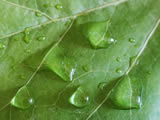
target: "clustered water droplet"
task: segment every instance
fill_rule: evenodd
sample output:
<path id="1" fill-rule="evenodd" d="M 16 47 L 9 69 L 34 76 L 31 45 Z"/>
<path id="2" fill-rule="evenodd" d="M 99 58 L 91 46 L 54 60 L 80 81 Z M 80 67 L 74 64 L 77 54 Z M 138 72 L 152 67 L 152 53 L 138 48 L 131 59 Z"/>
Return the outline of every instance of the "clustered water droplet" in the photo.
<path id="1" fill-rule="evenodd" d="M 69 99 L 69 102 L 73 105 L 77 107 L 83 107 L 87 105 L 89 101 L 89 97 L 87 93 L 86 92 L 83 87 L 78 87 L 77 89 L 72 95 Z"/>

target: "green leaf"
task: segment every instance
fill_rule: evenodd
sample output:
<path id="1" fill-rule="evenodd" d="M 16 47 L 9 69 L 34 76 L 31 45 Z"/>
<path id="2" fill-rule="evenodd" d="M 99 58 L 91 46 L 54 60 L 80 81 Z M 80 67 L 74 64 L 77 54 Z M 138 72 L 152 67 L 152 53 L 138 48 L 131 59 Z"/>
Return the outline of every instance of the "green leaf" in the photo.
<path id="1" fill-rule="evenodd" d="M 159 30 L 160 32 L 160 0 L 57 0 L 0 0 L 0 119 L 5 120 L 87 120 L 159 120 L 160 106 L 159 98 L 160 91 L 159 82 L 160 76 L 160 59 L 159 55 L 160 37 Z M 114 44 L 107 44 L 115 40 Z"/>

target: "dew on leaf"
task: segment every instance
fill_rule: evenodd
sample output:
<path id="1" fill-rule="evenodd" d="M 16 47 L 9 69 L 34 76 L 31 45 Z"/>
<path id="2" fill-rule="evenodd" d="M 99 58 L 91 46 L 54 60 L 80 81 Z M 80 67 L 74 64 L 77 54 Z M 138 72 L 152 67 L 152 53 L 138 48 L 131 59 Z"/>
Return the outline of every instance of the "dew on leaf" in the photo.
<path id="1" fill-rule="evenodd" d="M 72 95 L 69 99 L 69 102 L 73 105 L 77 107 L 83 107 L 87 105 L 89 101 L 89 97 L 87 93 L 86 92 L 83 87 L 81 87 L 77 88 L 77 89 Z"/>
<path id="2" fill-rule="evenodd" d="M 99 82 L 98 88 L 102 90 L 106 87 L 107 83 L 105 82 L 101 82 L 100 84 Z"/>
<path id="3" fill-rule="evenodd" d="M 57 9 L 62 9 L 64 7 L 60 4 L 56 4 L 55 7 Z"/>
<path id="4" fill-rule="evenodd" d="M 25 85 L 24 87 L 20 88 L 17 92 L 15 96 L 13 97 L 11 101 L 11 105 L 17 108 L 23 109 L 27 109 L 28 108 L 32 105 L 33 105 L 34 100 L 33 99 L 30 95 Z"/>
<path id="5" fill-rule="evenodd" d="M 135 43 L 135 39 L 131 38 L 129 38 L 129 42 L 131 43 Z"/>
<path id="6" fill-rule="evenodd" d="M 45 36 L 42 36 L 38 38 L 39 41 L 43 41 L 47 39 L 46 38 Z"/>
<path id="7" fill-rule="evenodd" d="M 106 48 L 116 43 L 116 40 L 112 37 L 110 31 L 109 33 L 109 28 L 110 22 L 108 19 L 107 21 L 101 22 L 92 22 L 82 25 L 82 33 L 85 37 L 90 43 L 93 48 Z"/>
<path id="8" fill-rule="evenodd" d="M 142 105 L 142 89 L 133 88 L 135 87 L 132 85 L 130 77 L 127 75 L 126 75 L 122 77 L 119 82 L 115 87 L 115 89 L 114 87 L 110 96 L 110 99 L 115 106 L 121 109 L 139 109 Z"/>

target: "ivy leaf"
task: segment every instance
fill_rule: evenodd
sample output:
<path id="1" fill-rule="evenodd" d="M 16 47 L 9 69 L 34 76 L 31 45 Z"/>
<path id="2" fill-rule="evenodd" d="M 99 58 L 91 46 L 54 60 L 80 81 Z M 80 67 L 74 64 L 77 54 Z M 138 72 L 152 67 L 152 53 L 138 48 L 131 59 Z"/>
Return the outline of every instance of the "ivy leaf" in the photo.
<path id="1" fill-rule="evenodd" d="M 159 81 L 160 59 L 159 55 L 160 37 L 159 30 L 160 32 L 160 0 L 69 0 L 8 0 L 0 0 L 0 78 L 0 118 L 3 120 L 90 120 L 150 120 L 155 120 L 159 119 L 160 106 L 159 97 L 160 92 L 159 85 Z"/>

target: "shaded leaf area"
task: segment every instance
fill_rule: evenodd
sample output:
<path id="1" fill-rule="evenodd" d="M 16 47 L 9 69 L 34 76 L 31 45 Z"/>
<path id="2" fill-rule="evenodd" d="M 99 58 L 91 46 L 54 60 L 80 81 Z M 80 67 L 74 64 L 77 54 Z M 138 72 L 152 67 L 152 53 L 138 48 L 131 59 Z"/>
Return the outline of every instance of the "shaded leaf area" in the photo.
<path id="1" fill-rule="evenodd" d="M 31 29 L 30 34 L 31 43 L 27 44 L 24 41 L 24 33 L 20 33 L 11 37 L 1 39 L 1 42 L 7 46 L 0 51 L 1 58 L 0 59 L 0 84 L 0 118 L 3 120 L 18 120 L 52 120 L 50 119 L 59 120 L 83 120 L 87 119 L 96 120 L 117 120 L 121 119 L 130 120 L 151 120 L 149 119 L 157 120 L 160 111 L 157 106 L 160 104 L 158 95 L 160 90 L 158 86 L 159 76 L 159 51 L 158 47 L 160 43 L 159 25 L 139 59 L 139 64 L 135 65 L 129 74 L 131 80 L 133 85 L 141 82 L 144 90 L 143 95 L 143 104 L 141 109 L 137 110 L 121 110 L 113 107 L 109 99 L 103 104 L 103 101 L 116 83 L 115 81 L 124 75 L 130 67 L 130 58 L 135 57 L 143 47 L 148 35 L 152 32 L 155 25 L 159 19 L 159 7 L 160 1 L 146 0 L 131 0 L 116 6 L 109 6 L 100 10 L 96 9 L 97 5 L 104 5 L 103 1 L 91 0 L 92 1 L 81 0 L 72 1 L 66 0 L 60 0 L 61 4 L 64 4 L 64 7 L 58 11 L 53 8 L 43 8 L 42 5 L 46 1 L 37 1 L 26 2 L 28 1 L 14 1 L 14 3 L 39 10 L 54 18 L 64 16 L 69 16 L 90 8 L 95 8 L 92 12 L 77 18 L 74 21 L 70 19 L 66 19 L 60 22 L 53 23 L 49 23 L 36 29 Z M 105 49 L 93 49 L 89 41 L 81 32 L 83 24 L 91 22 L 100 22 L 110 20 L 111 23 L 108 28 L 111 35 L 117 41 L 115 45 L 112 45 Z M 46 21 L 46 16 L 43 18 L 34 18 L 31 13 L 27 13 L 25 18 L 18 14 L 15 18 L 17 20 L 10 22 L 9 27 L 14 27 L 11 29 L 6 27 L 0 32 L 4 37 L 9 33 L 15 32 L 23 29 L 31 25 L 36 25 L 38 20 L 40 24 Z M 25 110 L 19 109 L 7 104 L 9 103 L 18 90 L 25 85 L 27 87 L 28 91 L 34 100 L 34 105 Z M 80 108 L 76 107 L 69 103 L 69 99 L 78 87 L 83 87 L 89 96 L 89 101 L 85 107 Z M 104 81 L 107 85 L 105 90 L 98 89 L 98 84 Z M 46 40 L 42 41 L 36 40 L 42 36 L 46 36 Z M 69 78 L 74 67 L 74 74 L 72 74 L 72 79 Z M 29 10 L 18 10 L 21 8 L 16 8 L 16 10 L 24 12 Z M 133 43 L 129 41 L 132 38 L 136 41 Z M 2 23 L 8 24 L 5 18 Z M 18 23 L 18 18 L 20 23 L 19 25 L 13 23 Z M 32 20 L 28 16 L 32 17 L 34 21 L 29 21 Z M 23 17 L 27 22 L 21 20 Z M 60 41 L 63 35 L 65 37 Z M 70 8 L 66 9 L 65 5 Z M 116 72 L 120 70 L 122 72 Z"/>

